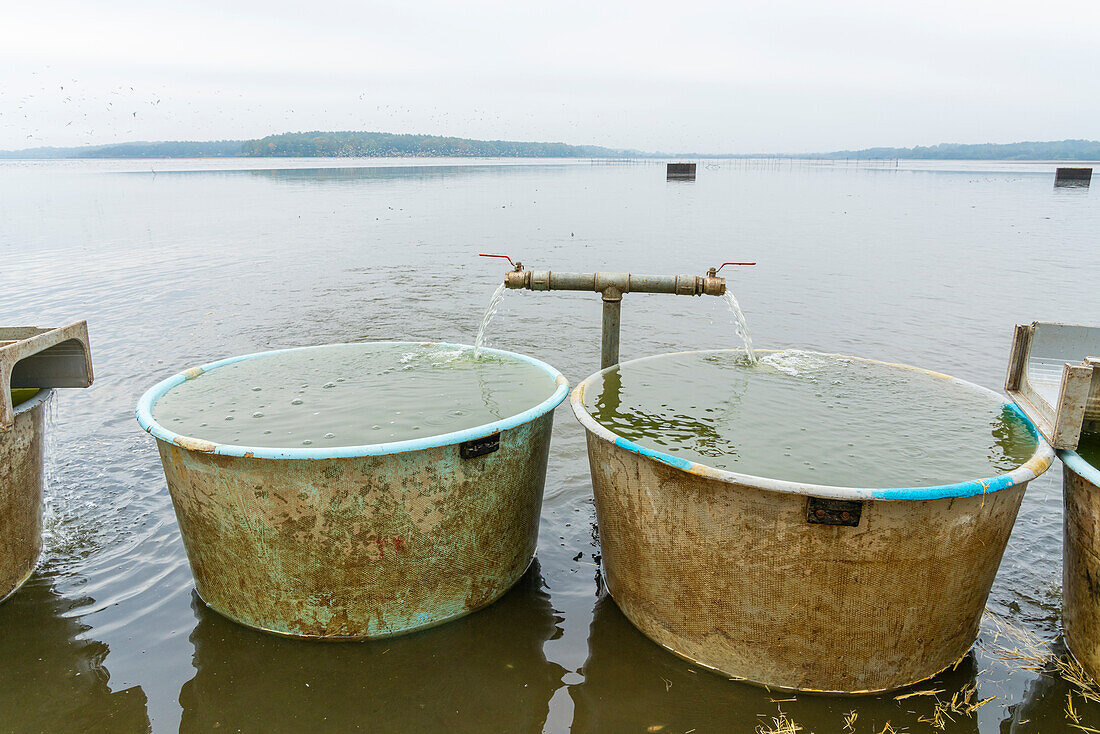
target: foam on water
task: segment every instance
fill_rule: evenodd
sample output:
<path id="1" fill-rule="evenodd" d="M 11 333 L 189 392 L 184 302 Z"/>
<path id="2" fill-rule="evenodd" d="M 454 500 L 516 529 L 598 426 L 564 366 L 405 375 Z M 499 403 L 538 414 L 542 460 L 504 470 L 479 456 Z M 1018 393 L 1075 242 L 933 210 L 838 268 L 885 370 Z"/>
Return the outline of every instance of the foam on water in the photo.
<path id="1" fill-rule="evenodd" d="M 991 394 L 969 385 L 919 370 L 832 355 L 792 350 L 766 354 L 755 367 L 738 351 L 720 351 L 674 354 L 622 365 L 603 374 L 584 394 L 586 407 L 596 420 L 617 434 L 646 447 L 714 467 L 763 477 L 827 485 L 869 487 L 929 486 L 989 477 L 1014 469 L 1029 458 L 1037 446 L 1027 426 Z"/>
<path id="2" fill-rule="evenodd" d="M 540 367 L 517 358 L 486 352 L 476 356 L 473 349 L 411 344 L 366 343 L 277 352 L 212 369 L 169 390 L 154 406 L 153 415 L 159 423 L 179 434 L 223 444 L 284 448 L 356 446 L 424 438 L 488 424 L 530 409 L 552 395 L 556 388 L 554 379 Z"/>

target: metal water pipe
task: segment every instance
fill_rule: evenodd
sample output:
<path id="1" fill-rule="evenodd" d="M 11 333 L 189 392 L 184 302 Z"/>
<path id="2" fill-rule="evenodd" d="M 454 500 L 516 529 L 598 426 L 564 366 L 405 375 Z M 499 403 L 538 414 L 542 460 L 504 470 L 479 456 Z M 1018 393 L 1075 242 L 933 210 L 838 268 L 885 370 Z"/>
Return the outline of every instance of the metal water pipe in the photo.
<path id="1" fill-rule="evenodd" d="M 627 293 L 663 293 L 692 296 L 720 296 L 726 293 L 726 280 L 717 274 L 726 265 L 751 266 L 756 262 L 727 262 L 708 270 L 705 276 L 681 275 L 669 276 L 635 275 L 628 273 L 566 273 L 547 270 L 525 271 L 521 262 L 515 262 L 507 255 L 480 253 L 482 257 L 495 257 L 507 259 L 514 268 L 505 274 L 504 283 L 508 289 L 590 291 L 601 293 L 603 304 L 601 359 L 601 369 L 617 364 L 619 359 L 621 297 Z"/>

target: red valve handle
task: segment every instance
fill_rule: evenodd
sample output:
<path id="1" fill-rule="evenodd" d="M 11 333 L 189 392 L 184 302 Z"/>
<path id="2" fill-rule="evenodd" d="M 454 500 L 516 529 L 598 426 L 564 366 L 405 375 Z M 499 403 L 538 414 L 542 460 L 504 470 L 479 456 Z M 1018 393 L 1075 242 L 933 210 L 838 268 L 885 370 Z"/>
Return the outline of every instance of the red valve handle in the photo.
<path id="1" fill-rule="evenodd" d="M 758 263 L 754 262 L 724 262 L 717 268 L 716 273 L 720 271 L 724 267 L 728 265 L 741 266 L 754 266 Z"/>
<path id="2" fill-rule="evenodd" d="M 514 267 L 515 264 L 512 260 L 508 255 L 501 254 L 497 254 L 479 253 L 479 256 L 483 257 L 487 257 L 502 258 L 507 260 Z"/>

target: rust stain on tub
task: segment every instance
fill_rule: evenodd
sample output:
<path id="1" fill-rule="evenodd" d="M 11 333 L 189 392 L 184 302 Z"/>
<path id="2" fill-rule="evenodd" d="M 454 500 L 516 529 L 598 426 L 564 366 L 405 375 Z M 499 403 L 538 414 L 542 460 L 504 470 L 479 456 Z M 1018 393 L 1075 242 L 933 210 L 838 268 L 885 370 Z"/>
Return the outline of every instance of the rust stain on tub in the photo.
<path id="1" fill-rule="evenodd" d="M 1027 462 L 1023 466 L 1031 471 L 1037 476 L 1045 472 L 1052 464 L 1052 458 L 1048 456 L 1037 456 L 1032 458 Z"/>
<path id="2" fill-rule="evenodd" d="M 173 439 L 173 443 L 187 450 L 205 453 L 211 453 L 216 450 L 217 445 L 211 442 L 199 439 L 183 436 L 178 436 Z"/>

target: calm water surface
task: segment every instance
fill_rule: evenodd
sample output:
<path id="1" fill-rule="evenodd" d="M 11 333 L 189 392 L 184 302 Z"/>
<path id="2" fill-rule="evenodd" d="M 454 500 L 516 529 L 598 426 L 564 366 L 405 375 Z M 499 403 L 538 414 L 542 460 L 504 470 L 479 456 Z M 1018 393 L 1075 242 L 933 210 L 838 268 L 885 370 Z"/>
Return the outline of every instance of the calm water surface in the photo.
<path id="1" fill-rule="evenodd" d="M 688 352 L 638 360 L 602 371 L 583 391 L 585 408 L 603 427 L 644 447 L 721 469 L 787 481 L 846 487 L 905 487 L 941 485 L 990 477 L 1012 470 L 1026 462 L 1038 447 L 1028 425 L 998 399 L 977 387 L 920 371 L 877 362 L 797 350 L 766 352 L 755 366 L 741 350 Z"/>
<path id="2" fill-rule="evenodd" d="M 1093 191 L 1052 188 L 1053 166 L 953 163 L 892 167 L 729 161 L 701 165 L 696 182 L 665 182 L 663 165 L 386 161 L 384 166 L 313 161 L 3 162 L 0 166 L 0 307 L 3 324 L 59 325 L 82 317 L 89 320 L 96 376 L 93 388 L 60 393 L 50 456 L 47 547 L 37 574 L 0 611 L 0 732 L 293 731 L 747 732 L 783 713 L 817 733 L 843 731 L 845 715 L 856 711 L 855 732 L 932 731 L 936 696 L 849 698 L 779 695 L 714 676 L 659 649 L 630 626 L 600 586 L 598 545 L 582 429 L 564 408 L 555 423 L 537 563 L 511 594 L 483 612 L 434 630 L 372 644 L 321 644 L 275 638 L 234 625 L 198 603 L 153 443 L 133 421 L 133 405 L 147 388 L 185 367 L 261 350 L 349 341 L 410 340 L 470 342 L 504 269 L 475 253 L 501 251 L 538 268 L 697 274 L 726 260 L 758 260 L 761 265 L 728 273 L 758 346 L 837 352 L 918 365 L 1001 390 L 1013 325 L 1034 320 L 1100 323 L 1100 299 L 1089 297 L 1100 273 L 1100 201 Z M 990 601 L 981 641 L 956 669 L 926 684 L 941 700 L 970 687 L 985 705 L 945 723 L 949 732 L 1054 732 L 1067 730 L 1067 692 L 1084 725 L 1100 729 L 1100 704 L 1086 702 L 1064 681 L 1003 659 L 1014 635 L 1060 651 L 1061 481 L 1058 466 L 1030 485 Z M 544 359 L 576 383 L 599 367 L 600 300 L 595 294 L 508 292 L 488 332 L 489 344 Z M 669 351 L 740 346 L 723 299 L 630 295 L 623 300 L 622 359 Z"/>
<path id="3" fill-rule="evenodd" d="M 370 343 L 278 351 L 210 369 L 169 389 L 155 404 L 152 411 L 156 421 L 174 433 L 218 443 L 252 447 L 311 448 L 358 446 L 421 439 L 482 426 L 522 413 L 549 398 L 556 391 L 556 380 L 544 368 L 510 355 L 484 350 L 475 357 L 475 349 L 449 345 Z"/>

